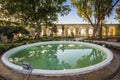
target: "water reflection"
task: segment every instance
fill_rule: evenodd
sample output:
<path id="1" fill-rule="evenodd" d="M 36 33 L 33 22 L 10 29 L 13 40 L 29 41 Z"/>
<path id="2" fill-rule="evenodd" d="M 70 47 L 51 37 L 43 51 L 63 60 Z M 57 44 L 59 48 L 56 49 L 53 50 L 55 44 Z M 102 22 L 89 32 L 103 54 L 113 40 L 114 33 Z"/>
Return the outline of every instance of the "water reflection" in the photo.
<path id="1" fill-rule="evenodd" d="M 96 64 L 102 61 L 107 57 L 105 56 L 107 55 L 103 54 L 104 53 L 96 49 L 92 49 L 92 52 L 90 54 L 86 55 L 84 55 L 77 61 L 76 68 L 79 68 L 88 66 Z"/>
<path id="2" fill-rule="evenodd" d="M 80 68 L 96 64 L 102 61 L 106 58 L 106 56 L 103 52 L 93 48 L 88 47 L 83 45 L 75 44 L 48 44 L 44 45 L 41 45 L 27 48 L 18 52 L 13 55 L 10 56 L 9 60 L 14 63 L 18 65 L 22 65 L 23 62 L 26 61 L 30 63 L 33 68 L 42 69 L 58 70 L 63 69 L 69 69 Z"/>

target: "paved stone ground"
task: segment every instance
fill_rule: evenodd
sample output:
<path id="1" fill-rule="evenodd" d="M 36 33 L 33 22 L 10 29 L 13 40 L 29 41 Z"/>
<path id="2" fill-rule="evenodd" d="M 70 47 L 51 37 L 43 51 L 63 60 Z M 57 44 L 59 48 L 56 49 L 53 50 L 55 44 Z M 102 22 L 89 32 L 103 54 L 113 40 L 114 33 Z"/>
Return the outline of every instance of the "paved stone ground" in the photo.
<path id="1" fill-rule="evenodd" d="M 120 65 L 119 68 L 119 72 L 118 70 L 119 73 L 111 80 L 120 80 Z M 120 64 L 120 51 L 116 51 L 112 49 L 111 50 L 118 56 L 119 60 L 119 66 Z"/>
<path id="2" fill-rule="evenodd" d="M 2 64 L 1 59 L 0 62 L 0 76 L 4 77 L 6 80 L 104 80 L 109 76 L 113 74 L 119 67 L 120 63 L 120 52 L 119 52 L 112 50 L 114 54 L 114 58 L 112 62 L 104 68 L 97 71 L 92 72 L 90 73 L 79 75 L 69 76 L 55 77 L 50 77 L 38 76 L 30 75 L 28 78 L 27 75 L 21 74 L 12 70 L 8 68 Z M 114 80 L 120 80 L 120 73 L 116 75 L 115 78 L 111 79 Z"/>

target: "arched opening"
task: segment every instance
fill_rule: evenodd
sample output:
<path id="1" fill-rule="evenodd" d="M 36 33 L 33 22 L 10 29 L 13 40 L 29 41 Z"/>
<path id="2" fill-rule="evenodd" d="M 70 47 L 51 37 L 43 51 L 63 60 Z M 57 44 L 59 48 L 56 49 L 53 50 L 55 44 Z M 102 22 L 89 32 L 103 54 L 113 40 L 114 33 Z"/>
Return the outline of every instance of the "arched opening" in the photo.
<path id="1" fill-rule="evenodd" d="M 71 34 L 71 30 L 69 28 L 68 30 L 68 36 L 72 35 Z"/>
<path id="2" fill-rule="evenodd" d="M 86 37 L 86 29 L 84 28 L 82 28 L 80 32 L 80 35 L 84 37 L 85 35 Z"/>
<path id="3" fill-rule="evenodd" d="M 70 35 L 71 37 L 75 37 L 75 32 L 74 27 L 71 27 L 70 30 Z"/>
<path id="4" fill-rule="evenodd" d="M 90 38 L 91 37 L 93 36 L 93 28 L 91 28 L 88 30 L 88 34 Z"/>
<path id="5" fill-rule="evenodd" d="M 57 35 L 60 36 L 62 35 L 62 29 L 58 29 L 58 31 Z"/>
<path id="6" fill-rule="evenodd" d="M 112 37 L 116 35 L 116 28 L 112 26 L 113 27 L 109 27 L 108 36 L 111 36 Z"/>

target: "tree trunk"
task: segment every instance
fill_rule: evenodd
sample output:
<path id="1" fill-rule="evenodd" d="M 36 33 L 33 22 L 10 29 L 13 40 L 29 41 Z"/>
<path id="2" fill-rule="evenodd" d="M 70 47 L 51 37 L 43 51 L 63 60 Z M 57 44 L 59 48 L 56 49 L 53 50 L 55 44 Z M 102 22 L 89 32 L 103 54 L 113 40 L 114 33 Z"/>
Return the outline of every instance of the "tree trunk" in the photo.
<path id="1" fill-rule="evenodd" d="M 92 38 L 95 38 L 97 31 L 98 28 L 96 27 L 94 27 Z"/>
<path id="2" fill-rule="evenodd" d="M 103 20 L 101 20 L 100 23 L 100 32 L 99 30 L 100 34 L 99 32 L 99 38 L 102 39 L 103 38 L 102 33 L 102 32 Z"/>
<path id="3" fill-rule="evenodd" d="M 47 36 L 47 27 L 45 27 L 43 31 L 43 35 L 46 36 Z"/>
<path id="4" fill-rule="evenodd" d="M 40 39 L 40 35 L 41 29 L 41 25 L 37 25 L 36 32 L 37 30 L 37 39 Z"/>
<path id="5" fill-rule="evenodd" d="M 64 25 L 60 26 L 62 27 L 62 39 L 64 39 Z"/>
<path id="6" fill-rule="evenodd" d="M 102 25 L 100 25 L 99 28 L 99 33 L 98 31 L 99 35 L 98 33 L 99 39 L 102 39 Z"/>

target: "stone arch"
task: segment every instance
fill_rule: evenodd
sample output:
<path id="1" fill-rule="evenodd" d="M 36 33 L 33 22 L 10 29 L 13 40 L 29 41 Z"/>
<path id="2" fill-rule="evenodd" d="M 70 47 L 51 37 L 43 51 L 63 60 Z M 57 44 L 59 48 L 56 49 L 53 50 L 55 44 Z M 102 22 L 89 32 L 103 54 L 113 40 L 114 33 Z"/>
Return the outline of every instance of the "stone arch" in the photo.
<path id="1" fill-rule="evenodd" d="M 68 33 L 72 36 L 75 36 L 75 30 L 73 26 L 71 26 L 70 29 L 70 33 Z"/>
<path id="2" fill-rule="evenodd" d="M 88 32 L 88 36 L 92 37 L 93 35 L 93 28 L 91 28 L 93 27 L 89 28 Z"/>
<path id="3" fill-rule="evenodd" d="M 62 34 L 62 30 L 63 29 L 59 28 L 57 34 L 59 36 L 63 35 Z"/>
<path id="4" fill-rule="evenodd" d="M 71 32 L 70 28 L 68 28 L 68 36 L 70 36 Z"/>
<path id="5" fill-rule="evenodd" d="M 115 36 L 116 34 L 116 27 L 115 26 L 111 26 L 110 28 L 109 26 L 108 36 Z"/>
<path id="6" fill-rule="evenodd" d="M 82 37 L 87 36 L 86 31 L 86 27 L 81 27 L 80 32 L 80 36 L 84 36 Z"/>

